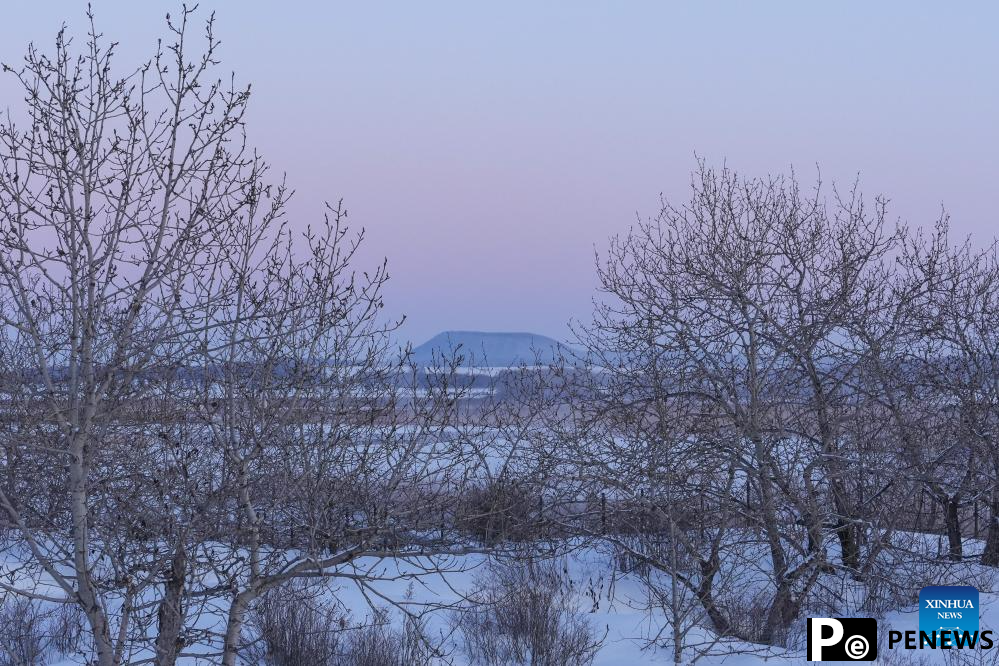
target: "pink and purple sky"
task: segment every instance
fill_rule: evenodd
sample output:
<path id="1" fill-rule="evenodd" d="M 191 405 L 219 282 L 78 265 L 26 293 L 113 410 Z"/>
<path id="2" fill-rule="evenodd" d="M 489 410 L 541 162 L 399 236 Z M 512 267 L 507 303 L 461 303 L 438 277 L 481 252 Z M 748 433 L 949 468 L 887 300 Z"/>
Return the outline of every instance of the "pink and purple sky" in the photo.
<path id="1" fill-rule="evenodd" d="M 992 239 L 999 220 L 994 194 L 999 169 L 999 3 L 863 2 L 463 2 L 230 2 L 203 0 L 200 9 L 216 11 L 224 65 L 254 87 L 249 126 L 251 140 L 298 191 L 291 210 L 298 225 L 317 217 L 323 200 L 345 199 L 353 224 L 367 228 L 368 240 L 362 263 L 388 257 L 392 279 L 387 309 L 410 317 L 401 334 L 417 343 L 444 329 L 527 330 L 563 338 L 569 318 L 587 318 L 595 284 L 593 252 L 636 219 L 657 213 L 659 194 L 684 197 L 696 154 L 753 176 L 795 168 L 803 179 L 814 177 L 818 163 L 825 181 L 851 182 L 859 173 L 865 192 L 889 195 L 893 213 L 912 224 L 931 224 L 945 205 L 957 234 Z M 8 3 L 0 20 L 0 61 L 18 63 L 29 40 L 49 49 L 61 21 L 82 32 L 85 18 L 83 2 Z M 173 3 L 94 0 L 100 28 L 120 43 L 120 64 L 131 67 L 150 54 Z M 18 104 L 11 81 L 0 78 L 0 109 Z"/>

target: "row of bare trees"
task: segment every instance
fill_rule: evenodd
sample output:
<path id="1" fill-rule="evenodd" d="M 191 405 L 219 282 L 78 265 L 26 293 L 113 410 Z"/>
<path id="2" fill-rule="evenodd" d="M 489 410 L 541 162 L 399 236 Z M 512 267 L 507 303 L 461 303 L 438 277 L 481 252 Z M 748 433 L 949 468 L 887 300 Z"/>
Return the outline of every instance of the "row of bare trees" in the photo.
<path id="1" fill-rule="evenodd" d="M 996 503 L 999 408 L 999 266 L 995 249 L 952 243 L 944 218 L 927 234 L 889 222 L 884 200 L 867 203 L 859 191 L 802 190 L 795 177 L 749 179 L 702 164 L 693 179 L 690 199 L 679 205 L 665 201 L 660 214 L 613 241 L 599 269 L 602 292 L 593 321 L 578 330 L 592 373 L 565 372 L 570 413 L 552 421 L 569 457 L 578 461 L 579 494 L 602 497 L 603 512 L 614 512 L 612 533 L 603 533 L 605 522 L 575 523 L 610 542 L 645 572 L 674 620 L 668 639 L 680 654 L 688 620 L 705 620 L 719 634 L 759 643 L 782 644 L 804 610 L 813 609 L 830 576 L 846 576 L 869 587 L 913 585 L 899 560 L 912 564 L 935 557 L 938 538 L 946 537 L 945 557 L 961 561 L 973 519 L 976 538 L 981 517 L 984 542 L 971 553 L 985 565 L 999 563 L 999 507 Z"/>
<path id="2" fill-rule="evenodd" d="M 85 615 L 95 664 L 173 663 L 183 655 L 234 665 L 243 646 L 247 613 L 258 597 L 297 578 L 340 577 L 380 602 L 376 580 L 404 575 L 378 563 L 389 557 L 410 562 L 406 577 L 441 569 L 442 558 L 481 549 L 460 524 L 455 500 L 488 461 L 478 447 L 485 437 L 463 427 L 462 387 L 454 381 L 454 360 L 443 359 L 430 374 L 411 368 L 390 342 L 395 325 L 382 318 L 385 267 L 357 274 L 351 265 L 362 236 L 349 233 L 341 206 L 329 207 L 320 225 L 293 232 L 284 217 L 291 190 L 269 181 L 267 165 L 247 144 L 243 120 L 250 91 L 220 77 L 212 20 L 199 37 L 188 8 L 168 21 L 168 40 L 148 63 L 124 78 L 114 74 L 114 47 L 92 27 L 79 53 L 60 31 L 53 56 L 31 48 L 22 66 L 4 68 L 22 85 L 24 113 L 0 126 L 0 346 L 3 551 L 6 555 L 0 590 L 45 602 L 75 606 Z"/>

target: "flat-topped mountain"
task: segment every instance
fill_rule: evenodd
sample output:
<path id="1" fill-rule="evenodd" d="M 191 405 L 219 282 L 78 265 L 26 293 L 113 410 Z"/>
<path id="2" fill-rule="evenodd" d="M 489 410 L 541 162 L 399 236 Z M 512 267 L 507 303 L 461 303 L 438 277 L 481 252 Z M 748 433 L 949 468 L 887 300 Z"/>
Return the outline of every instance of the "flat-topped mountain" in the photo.
<path id="1" fill-rule="evenodd" d="M 456 351 L 463 356 L 465 365 L 483 367 L 508 367 L 522 364 L 551 363 L 560 352 L 568 355 L 570 351 L 568 347 L 549 337 L 533 333 L 521 332 L 446 331 L 436 335 L 429 340 L 413 349 L 413 361 L 420 365 L 432 362 L 434 353 L 448 356 Z"/>

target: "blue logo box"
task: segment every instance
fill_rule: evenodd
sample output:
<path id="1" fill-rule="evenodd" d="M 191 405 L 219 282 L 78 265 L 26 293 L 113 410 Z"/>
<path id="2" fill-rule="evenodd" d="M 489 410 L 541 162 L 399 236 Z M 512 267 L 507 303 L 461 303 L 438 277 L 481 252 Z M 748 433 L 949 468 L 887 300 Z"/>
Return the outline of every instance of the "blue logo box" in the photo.
<path id="1" fill-rule="evenodd" d="M 928 637 L 932 636 L 931 632 L 937 632 L 936 642 L 938 647 L 954 645 L 954 634 L 966 632 L 972 634 L 980 630 L 979 606 L 979 591 L 971 586 L 929 586 L 921 589 L 919 597 L 919 630 Z M 955 632 L 945 638 L 940 635 L 942 631 Z"/>

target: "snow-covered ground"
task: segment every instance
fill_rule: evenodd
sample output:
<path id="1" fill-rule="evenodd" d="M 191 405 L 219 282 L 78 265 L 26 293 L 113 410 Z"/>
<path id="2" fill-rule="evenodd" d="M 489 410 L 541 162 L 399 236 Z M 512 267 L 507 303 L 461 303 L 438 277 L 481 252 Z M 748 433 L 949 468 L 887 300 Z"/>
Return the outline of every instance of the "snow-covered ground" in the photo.
<path id="1" fill-rule="evenodd" d="M 616 574 L 604 557 L 593 550 L 578 551 L 564 559 L 573 587 L 577 594 L 579 612 L 588 618 L 597 633 L 606 636 L 594 662 L 595 666 L 648 666 L 672 663 L 673 656 L 671 647 L 657 647 L 649 641 L 655 634 L 668 635 L 669 620 L 662 610 L 649 610 L 649 598 L 644 585 L 634 576 Z M 688 642 L 695 646 L 686 650 L 684 664 L 693 660 L 706 666 L 781 666 L 807 663 L 804 647 L 804 620 L 801 620 L 798 641 L 803 647 L 797 650 L 769 649 L 736 641 L 715 641 L 710 632 L 694 628 L 688 635 Z M 446 579 L 423 578 L 415 587 L 404 581 L 393 582 L 386 590 L 399 598 L 406 596 L 408 589 L 413 600 L 434 603 L 458 602 L 460 596 L 451 590 L 467 591 L 473 589 L 482 558 L 469 558 L 467 571 L 446 574 Z M 979 579 L 981 588 L 980 620 L 982 630 L 993 629 L 999 633 L 999 595 L 992 589 L 994 571 L 968 564 L 959 578 Z M 885 651 L 889 630 L 918 631 L 918 603 L 879 616 L 879 638 Z M 366 604 L 362 595 L 349 588 L 341 588 L 336 595 L 359 616 L 366 612 Z M 944 663 L 944 654 L 937 650 L 924 650 L 913 654 L 929 664 Z M 429 623 L 431 633 L 446 634 L 449 626 L 444 617 L 437 617 Z M 453 646 L 456 666 L 464 664 L 457 646 Z M 844 617 L 864 617 L 868 614 L 843 610 Z M 999 653 L 999 635 L 995 635 L 995 652 Z M 898 645 L 893 652 L 905 652 Z"/>
<path id="2" fill-rule="evenodd" d="M 558 559 L 558 567 L 566 572 L 580 618 L 584 616 L 604 642 L 594 662 L 596 666 L 637 666 L 672 663 L 672 648 L 663 644 L 669 635 L 669 617 L 651 601 L 647 589 L 637 577 L 617 571 L 604 552 L 594 548 L 580 548 Z M 488 561 L 484 556 L 476 555 L 449 560 L 446 573 L 427 574 L 424 568 L 391 560 L 357 561 L 355 572 L 364 571 L 366 577 L 381 580 L 365 589 L 344 577 L 329 585 L 327 595 L 349 613 L 352 623 L 366 623 L 378 608 L 384 608 L 393 622 L 401 625 L 402 615 L 388 605 L 387 599 L 417 607 L 452 606 L 461 603 L 463 595 L 472 592 L 485 573 Z M 696 663 L 711 666 L 781 666 L 806 663 L 804 648 L 804 619 L 795 627 L 794 649 L 765 648 L 735 641 L 718 641 L 705 629 L 696 626 L 688 633 L 684 664 L 696 657 Z M 995 586 L 995 570 L 970 564 L 944 565 L 954 583 L 972 583 L 981 590 L 980 616 L 982 630 L 999 630 L 999 598 Z M 430 612 L 425 628 L 427 635 L 445 647 L 456 666 L 466 666 L 448 610 Z M 918 606 L 914 604 L 893 610 L 879 617 L 879 634 L 884 651 L 889 629 L 918 631 Z M 220 600 L 198 622 L 203 627 L 224 625 L 225 603 Z M 922 650 L 916 655 L 927 664 L 947 663 L 942 651 Z M 865 616 L 847 601 L 836 614 L 844 617 Z M 830 580 L 844 585 L 837 595 L 844 599 L 851 599 L 850 584 L 835 576 Z M 187 658 L 182 663 L 194 665 L 212 662 Z M 58 666 L 83 662 L 63 659 Z M 18 563 L 8 559 L 5 569 L 9 570 Z M 999 636 L 995 637 L 998 646 L 992 650 L 999 658 Z M 657 647 L 655 635 L 663 637 Z"/>

